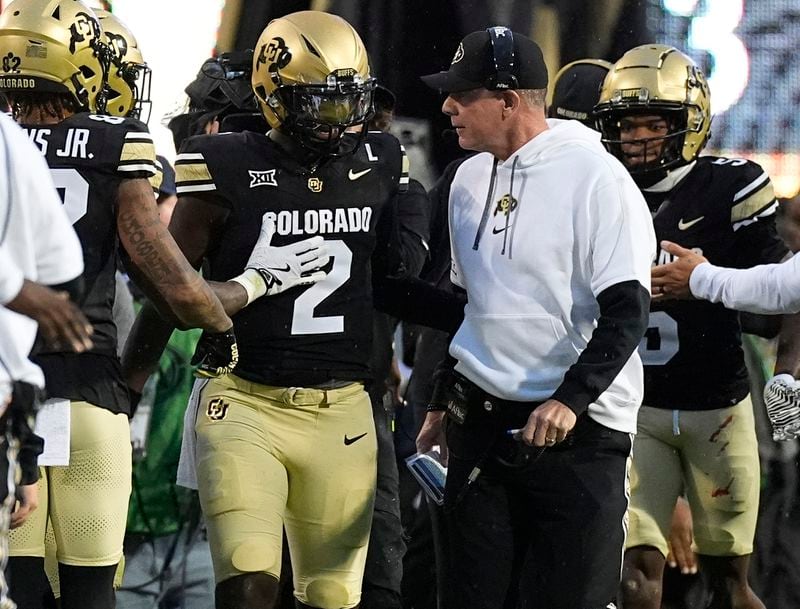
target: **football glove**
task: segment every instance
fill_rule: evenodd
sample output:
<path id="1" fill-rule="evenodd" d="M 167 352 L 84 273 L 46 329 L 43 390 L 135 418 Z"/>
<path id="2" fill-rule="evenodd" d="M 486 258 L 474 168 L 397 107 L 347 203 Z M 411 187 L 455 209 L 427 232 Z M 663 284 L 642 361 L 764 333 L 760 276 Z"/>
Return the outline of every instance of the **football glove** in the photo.
<path id="1" fill-rule="evenodd" d="M 800 383 L 787 373 L 774 376 L 766 385 L 764 392 L 764 399 L 768 415 L 773 428 L 773 440 L 778 441 L 794 439 L 800 432 Z"/>
<path id="2" fill-rule="evenodd" d="M 275 223 L 265 215 L 262 219 L 260 235 L 246 264 L 244 273 L 232 279 L 243 286 L 247 292 L 248 304 L 264 295 L 275 295 L 296 286 L 312 284 L 324 279 L 327 273 L 321 269 L 330 261 L 328 248 L 323 237 L 317 236 L 283 246 L 272 246 L 271 242 L 275 232 Z"/>
<path id="3" fill-rule="evenodd" d="M 197 367 L 194 375 L 203 378 L 212 378 L 222 376 L 232 371 L 238 363 L 238 347 L 232 326 L 229 330 L 217 333 L 204 332 L 196 348 L 191 364 Z"/>

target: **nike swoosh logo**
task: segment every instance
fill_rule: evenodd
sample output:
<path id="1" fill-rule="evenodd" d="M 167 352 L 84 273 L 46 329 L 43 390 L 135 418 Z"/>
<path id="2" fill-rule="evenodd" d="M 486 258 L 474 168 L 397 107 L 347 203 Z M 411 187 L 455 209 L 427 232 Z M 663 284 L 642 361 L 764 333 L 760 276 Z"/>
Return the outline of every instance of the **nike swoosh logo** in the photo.
<path id="1" fill-rule="evenodd" d="M 507 228 L 506 227 L 500 228 L 493 227 L 492 231 L 494 235 L 495 234 L 499 234 L 507 230 Z M 510 229 L 513 225 L 514 224 L 511 224 L 507 227 Z"/>
<path id="2" fill-rule="evenodd" d="M 354 443 L 368 434 L 366 432 L 352 438 L 348 438 L 346 434 L 344 437 L 344 443 L 347 447 L 348 446 Z"/>
<path id="3" fill-rule="evenodd" d="M 686 230 L 697 223 L 704 219 L 704 215 L 699 217 L 685 223 L 682 218 L 679 220 L 678 225 L 679 230 Z"/>
<path id="4" fill-rule="evenodd" d="M 287 263 L 284 268 L 276 267 L 267 267 L 268 270 L 272 270 L 282 272 L 288 272 L 290 271 L 290 267 Z"/>
<path id="5" fill-rule="evenodd" d="M 358 172 L 355 172 L 351 169 L 349 170 L 348 175 L 349 179 L 352 181 L 356 180 L 370 172 L 373 169 L 369 168 Z"/>

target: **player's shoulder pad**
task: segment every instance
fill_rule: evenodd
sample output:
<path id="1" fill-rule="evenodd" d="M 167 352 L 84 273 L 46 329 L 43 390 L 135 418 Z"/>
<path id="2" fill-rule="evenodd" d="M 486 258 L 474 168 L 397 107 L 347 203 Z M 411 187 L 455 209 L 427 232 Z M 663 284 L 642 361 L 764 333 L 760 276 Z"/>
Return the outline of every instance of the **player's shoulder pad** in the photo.
<path id="1" fill-rule="evenodd" d="M 398 191 L 403 192 L 408 191 L 410 164 L 404 147 L 394 135 L 378 131 L 368 131 L 357 153 L 364 161 L 373 163 L 377 162 L 382 164 L 397 177 Z"/>
<path id="2" fill-rule="evenodd" d="M 69 118 L 69 126 L 89 129 L 92 133 L 96 133 L 103 142 L 103 160 L 113 165 L 117 173 L 126 178 L 149 178 L 156 174 L 156 156 L 153 138 L 145 124 L 138 120 L 129 118 L 85 113 L 79 113 Z"/>
<path id="3" fill-rule="evenodd" d="M 766 172 L 758 163 L 745 159 L 732 159 L 721 157 L 706 156 L 700 158 L 698 162 L 708 163 L 712 171 L 712 188 L 719 188 L 720 198 L 724 195 L 724 199 L 730 207 L 730 218 L 734 230 L 755 220 L 775 213 L 778 205 L 771 180 Z"/>
<path id="4" fill-rule="evenodd" d="M 246 133 L 225 133 L 223 134 L 199 135 L 188 138 L 183 144 L 175 160 L 176 188 L 178 195 L 201 192 L 210 192 L 218 190 L 213 176 L 225 171 L 225 166 L 238 161 L 244 153 Z"/>

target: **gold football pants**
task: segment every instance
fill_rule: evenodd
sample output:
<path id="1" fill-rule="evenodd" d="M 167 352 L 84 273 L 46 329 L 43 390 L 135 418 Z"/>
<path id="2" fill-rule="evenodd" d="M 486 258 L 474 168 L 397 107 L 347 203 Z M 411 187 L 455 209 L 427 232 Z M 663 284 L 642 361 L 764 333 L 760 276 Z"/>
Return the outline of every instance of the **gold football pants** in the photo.
<path id="1" fill-rule="evenodd" d="M 45 557 L 45 540 L 49 517 L 54 535 L 58 562 L 74 566 L 107 566 L 117 564 L 121 559 L 131 485 L 131 449 L 128 417 L 123 414 L 117 414 L 85 402 L 72 402 L 70 412 L 70 461 L 67 467 L 56 466 L 40 468 L 39 504 L 23 525 L 10 533 L 10 555 Z"/>
<path id="2" fill-rule="evenodd" d="M 208 382 L 201 393 L 196 426 L 197 442 L 197 467 L 200 499 L 207 524 L 216 582 L 246 573 L 265 572 L 279 578 L 284 526 L 293 564 L 295 596 L 305 604 L 326 609 L 352 607 L 359 603 L 373 506 L 376 480 L 376 440 L 370 401 L 361 383 L 330 390 L 264 386 L 230 375 Z"/>

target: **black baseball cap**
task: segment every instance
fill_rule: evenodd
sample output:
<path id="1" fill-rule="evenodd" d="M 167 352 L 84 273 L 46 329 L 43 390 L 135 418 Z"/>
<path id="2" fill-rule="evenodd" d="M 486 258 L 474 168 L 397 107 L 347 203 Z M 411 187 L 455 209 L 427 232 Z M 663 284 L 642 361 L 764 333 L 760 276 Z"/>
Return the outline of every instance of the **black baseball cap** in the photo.
<path id="1" fill-rule="evenodd" d="M 495 50 L 489 30 L 471 32 L 460 42 L 449 69 L 433 74 L 422 76 L 422 80 L 430 87 L 446 93 L 466 91 L 480 88 L 497 89 L 545 89 L 548 83 L 548 74 L 541 49 L 534 41 L 522 34 L 513 31 L 513 60 L 510 72 L 516 79 L 516 83 L 508 86 L 498 86 L 493 80 L 498 74 Z M 502 30 L 512 33 L 504 28 L 490 28 L 500 32 L 498 36 L 503 36 Z"/>
<path id="2" fill-rule="evenodd" d="M 593 109 L 599 99 L 601 86 L 612 65 L 610 62 L 594 59 L 583 59 L 568 64 L 561 69 L 554 79 L 552 99 L 548 114 L 552 118 L 573 119 L 588 123 L 593 118 Z"/>

